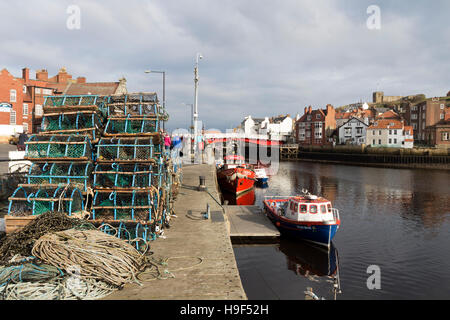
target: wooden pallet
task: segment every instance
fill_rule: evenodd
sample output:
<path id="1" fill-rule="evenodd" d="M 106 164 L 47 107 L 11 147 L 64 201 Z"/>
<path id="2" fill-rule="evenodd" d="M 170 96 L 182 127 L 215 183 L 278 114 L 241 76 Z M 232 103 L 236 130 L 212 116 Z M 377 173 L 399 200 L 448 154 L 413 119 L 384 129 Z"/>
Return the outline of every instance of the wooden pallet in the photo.
<path id="1" fill-rule="evenodd" d="M 38 216 L 31 216 L 17 217 L 9 215 L 5 215 L 5 230 L 7 234 L 11 233 L 17 230 L 20 230 L 37 217 Z"/>

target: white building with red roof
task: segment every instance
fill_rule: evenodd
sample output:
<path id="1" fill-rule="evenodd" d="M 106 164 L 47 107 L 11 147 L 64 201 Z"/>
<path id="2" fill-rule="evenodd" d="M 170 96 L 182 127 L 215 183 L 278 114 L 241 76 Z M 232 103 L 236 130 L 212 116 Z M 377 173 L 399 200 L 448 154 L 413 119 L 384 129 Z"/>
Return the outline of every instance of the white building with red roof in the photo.
<path id="1" fill-rule="evenodd" d="M 413 128 L 410 126 L 405 126 L 404 121 L 396 118 L 394 114 L 389 114 L 389 117 L 381 117 L 376 119 L 374 123 L 367 128 L 366 143 L 372 147 L 383 147 L 406 148 L 413 148 Z"/>

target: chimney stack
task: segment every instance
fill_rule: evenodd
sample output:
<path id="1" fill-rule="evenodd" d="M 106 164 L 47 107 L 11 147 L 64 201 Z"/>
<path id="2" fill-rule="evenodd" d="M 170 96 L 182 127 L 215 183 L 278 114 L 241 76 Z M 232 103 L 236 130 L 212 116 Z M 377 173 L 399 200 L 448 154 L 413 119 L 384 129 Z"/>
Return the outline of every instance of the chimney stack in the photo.
<path id="1" fill-rule="evenodd" d="M 29 69 L 27 68 L 23 68 L 22 71 L 22 77 L 25 83 L 27 83 L 29 80 Z"/>
<path id="2" fill-rule="evenodd" d="M 312 108 L 313 107 L 309 106 L 308 111 L 308 113 L 311 113 L 312 112 Z"/>
<path id="3" fill-rule="evenodd" d="M 86 83 L 86 77 L 78 77 L 76 81 L 76 83 L 82 84 Z"/>
<path id="4" fill-rule="evenodd" d="M 48 73 L 46 69 L 41 69 L 36 72 L 36 79 L 39 80 L 44 81 L 48 81 Z"/>
<path id="5" fill-rule="evenodd" d="M 304 114 L 308 113 L 307 112 L 307 107 L 305 107 L 304 110 Z"/>

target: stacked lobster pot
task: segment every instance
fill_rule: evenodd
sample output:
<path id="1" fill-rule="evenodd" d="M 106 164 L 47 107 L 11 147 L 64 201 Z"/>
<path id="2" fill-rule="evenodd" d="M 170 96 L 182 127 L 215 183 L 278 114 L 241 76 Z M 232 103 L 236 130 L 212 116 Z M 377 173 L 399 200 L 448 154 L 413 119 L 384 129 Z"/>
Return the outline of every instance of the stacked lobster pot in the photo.
<path id="1" fill-rule="evenodd" d="M 94 151 L 93 144 L 99 139 L 103 123 L 102 109 L 107 98 L 94 95 L 80 95 L 78 96 L 50 96 L 45 98 L 43 116 L 40 133 L 31 135 L 26 143 L 25 159 L 30 160 L 32 163 L 26 177 L 26 184 L 21 184 L 13 193 L 9 199 L 8 217 L 31 217 L 50 211 L 60 211 L 72 216 L 81 217 L 89 216 L 86 206 L 91 189 L 91 177 L 94 165 Z"/>
<path id="2" fill-rule="evenodd" d="M 167 217 L 167 207 L 164 189 L 167 182 L 166 175 L 166 168 L 162 146 L 162 139 L 160 131 L 163 121 L 167 121 L 167 116 L 159 104 L 156 93 L 132 93 L 116 96 L 110 96 L 105 106 L 107 120 L 102 136 L 97 145 L 96 162 L 93 174 L 94 179 L 93 184 L 94 195 L 91 211 L 91 216 L 95 221 L 104 223 L 106 232 L 109 226 L 119 226 L 118 230 L 122 230 L 127 233 L 128 237 L 142 238 L 146 241 L 155 239 L 160 234 Z"/>

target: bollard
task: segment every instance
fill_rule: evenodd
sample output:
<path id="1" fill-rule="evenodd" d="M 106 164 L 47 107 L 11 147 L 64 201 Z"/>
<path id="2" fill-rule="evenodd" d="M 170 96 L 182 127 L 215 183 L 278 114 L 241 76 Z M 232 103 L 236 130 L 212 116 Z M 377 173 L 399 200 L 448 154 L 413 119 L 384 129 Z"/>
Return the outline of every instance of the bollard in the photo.
<path id="1" fill-rule="evenodd" d="M 208 202 L 207 205 L 206 211 L 204 215 L 205 220 L 206 219 L 209 219 L 210 217 L 210 206 Z"/>
<path id="2" fill-rule="evenodd" d="M 205 181 L 205 177 L 203 176 L 199 176 L 199 183 L 198 190 L 200 191 L 204 191 L 206 188 Z"/>

